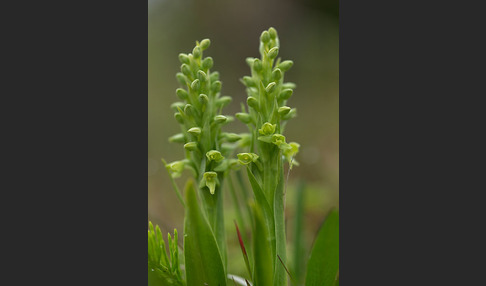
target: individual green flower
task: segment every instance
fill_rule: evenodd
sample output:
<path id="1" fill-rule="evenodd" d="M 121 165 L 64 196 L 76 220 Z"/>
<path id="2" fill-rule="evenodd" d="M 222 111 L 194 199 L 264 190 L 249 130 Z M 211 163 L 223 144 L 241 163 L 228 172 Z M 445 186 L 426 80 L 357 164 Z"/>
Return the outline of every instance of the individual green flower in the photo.
<path id="1" fill-rule="evenodd" d="M 209 171 L 211 172 L 205 172 L 203 176 L 203 180 L 205 181 L 205 185 L 209 188 L 211 194 L 214 195 L 216 186 L 218 183 L 217 173 L 215 172 Z"/>
<path id="2" fill-rule="evenodd" d="M 182 161 L 175 161 L 165 165 L 166 168 L 169 172 L 173 178 L 177 178 L 181 176 L 182 172 L 184 169 L 185 165 L 185 161 L 181 160 Z"/>
<path id="3" fill-rule="evenodd" d="M 262 125 L 261 129 L 259 129 L 259 133 L 265 136 L 266 135 L 270 135 L 274 133 L 276 129 L 276 124 L 272 124 L 268 122 L 267 122 Z"/>
<path id="4" fill-rule="evenodd" d="M 285 136 L 284 136 L 280 134 L 274 134 L 272 137 L 272 143 L 278 146 L 279 146 L 284 143 L 287 143 L 285 142 L 286 140 Z"/>
<path id="5" fill-rule="evenodd" d="M 260 157 L 256 154 L 252 153 L 239 153 L 238 155 L 237 153 L 238 161 L 238 162 L 242 164 L 243 165 L 247 165 L 252 162 L 256 162 L 256 160 Z"/>
<path id="6" fill-rule="evenodd" d="M 206 153 L 206 155 L 209 161 L 213 161 L 218 162 L 222 161 L 224 158 L 220 152 L 216 150 L 211 150 Z"/>
<path id="7" fill-rule="evenodd" d="M 299 144 L 295 142 L 291 142 L 288 144 L 290 147 L 291 148 L 284 150 L 283 154 L 286 158 L 288 162 L 292 164 L 292 159 L 299 151 L 300 144 Z"/>

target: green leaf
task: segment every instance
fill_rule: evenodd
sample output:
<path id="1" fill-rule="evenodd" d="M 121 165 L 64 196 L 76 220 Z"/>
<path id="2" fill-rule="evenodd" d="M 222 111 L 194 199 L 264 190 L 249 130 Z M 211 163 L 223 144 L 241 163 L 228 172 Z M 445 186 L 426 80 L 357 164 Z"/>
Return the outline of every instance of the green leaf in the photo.
<path id="1" fill-rule="evenodd" d="M 311 253 L 308 264 L 306 278 L 306 286 L 313 286 L 317 285 L 322 286 L 335 286 L 339 266 L 339 214 L 337 210 L 332 210 L 328 215 L 320 229 Z"/>
<path id="2" fill-rule="evenodd" d="M 186 198 L 186 211 L 184 225 L 184 249 L 187 286 L 198 285 L 226 285 L 226 277 L 220 252 L 217 245 L 215 237 L 208 222 L 204 216 L 198 204 L 194 187 L 194 182 L 191 180 L 187 183 L 185 192 Z"/>

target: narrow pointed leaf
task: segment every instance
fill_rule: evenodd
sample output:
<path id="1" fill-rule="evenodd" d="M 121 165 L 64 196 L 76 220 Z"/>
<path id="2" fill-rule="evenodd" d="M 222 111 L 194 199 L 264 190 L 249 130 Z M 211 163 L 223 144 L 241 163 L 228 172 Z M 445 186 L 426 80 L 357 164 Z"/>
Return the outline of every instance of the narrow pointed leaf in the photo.
<path id="1" fill-rule="evenodd" d="M 306 279 L 306 286 L 334 286 L 336 282 L 336 279 L 339 267 L 339 214 L 337 210 L 332 210 L 326 218 L 320 229 L 314 244 L 308 263 Z"/>
<path id="2" fill-rule="evenodd" d="M 226 285 L 226 277 L 220 253 L 213 233 L 198 204 L 193 182 L 192 180 L 187 183 L 185 192 L 186 198 L 186 211 L 184 225 L 184 249 L 187 286 L 200 285 Z"/>

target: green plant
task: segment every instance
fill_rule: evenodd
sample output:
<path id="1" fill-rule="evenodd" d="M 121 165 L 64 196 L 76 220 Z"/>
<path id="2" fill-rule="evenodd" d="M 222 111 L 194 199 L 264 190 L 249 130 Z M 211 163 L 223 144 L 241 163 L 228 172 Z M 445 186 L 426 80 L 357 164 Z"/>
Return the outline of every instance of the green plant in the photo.
<path id="1" fill-rule="evenodd" d="M 294 158 L 300 149 L 297 142 L 288 142 L 283 134 L 288 120 L 296 116 L 296 109 L 285 106 L 292 94 L 296 84 L 284 82 L 284 75 L 293 65 L 292 61 L 283 61 L 277 58 L 280 46 L 277 32 L 273 27 L 261 34 L 259 47 L 261 58 L 246 58 L 252 75 L 241 78 L 248 94 L 247 108 L 242 104 L 242 112 L 235 114 L 236 118 L 247 125 L 249 132 L 241 134 L 222 132 L 222 126 L 234 118 L 220 113 L 231 100 L 229 96 L 221 96 L 221 84 L 218 73 L 210 71 L 213 65 L 213 58 L 203 58 L 203 53 L 210 45 L 208 38 L 197 43 L 191 54 L 180 54 L 181 70 L 176 76 L 182 87 L 175 92 L 182 101 L 172 104 L 174 116 L 181 127 L 181 133 L 171 136 L 170 141 L 184 144 L 185 156 L 183 160 L 168 163 L 163 160 L 177 195 L 185 210 L 184 228 L 183 259 L 179 259 L 176 229 L 174 233 L 174 241 L 169 234 L 170 260 L 167 255 L 160 229 L 149 224 L 149 273 L 152 283 L 164 285 L 225 285 L 229 283 L 284 286 L 290 281 L 292 285 L 300 285 L 303 280 L 303 267 L 294 263 L 295 279 L 287 268 L 287 244 L 284 215 L 286 186 L 283 163 L 288 162 L 289 170 L 298 163 Z M 336 285 L 338 281 L 338 212 L 333 210 L 323 225 L 315 244 L 308 264 L 305 285 Z M 223 188 L 225 180 L 229 180 L 229 191 L 235 205 L 238 223 L 245 229 L 251 229 L 251 244 L 246 246 L 236 222 L 236 231 L 248 274 L 246 279 L 229 274 L 227 267 L 227 254 L 224 225 Z M 183 197 L 174 179 L 180 176 L 184 169 L 190 169 L 196 184 L 191 180 L 187 182 Z M 243 204 L 248 212 L 245 220 L 231 177 L 235 170 L 245 200 Z M 240 168 L 245 168 L 253 194 L 246 192 Z M 295 261 L 303 261 L 302 255 L 295 254 Z M 298 211 L 303 213 L 303 206 Z"/>

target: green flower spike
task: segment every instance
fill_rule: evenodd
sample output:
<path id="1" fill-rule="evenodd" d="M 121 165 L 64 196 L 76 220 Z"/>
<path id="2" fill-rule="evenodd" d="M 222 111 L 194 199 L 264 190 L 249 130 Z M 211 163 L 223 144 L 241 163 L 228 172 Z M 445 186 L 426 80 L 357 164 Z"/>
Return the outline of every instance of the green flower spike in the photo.
<path id="1" fill-rule="evenodd" d="M 206 155 L 209 161 L 213 161 L 218 162 L 222 161 L 224 158 L 220 152 L 216 150 L 211 150 L 206 153 Z"/>
<path id="2" fill-rule="evenodd" d="M 238 155 L 237 153 L 238 161 L 243 165 L 247 165 L 251 163 L 252 162 L 256 162 L 259 157 L 257 154 L 251 153 L 239 153 Z"/>
<path id="3" fill-rule="evenodd" d="M 272 124 L 268 122 L 267 122 L 262 125 L 261 129 L 259 129 L 259 133 L 265 136 L 268 135 L 270 135 L 274 133 L 276 129 L 276 124 Z"/>
<path id="4" fill-rule="evenodd" d="M 215 172 L 205 172 L 203 176 L 203 180 L 205 181 L 205 185 L 209 188 L 211 194 L 214 195 L 215 191 L 216 184 L 218 183 L 217 173 Z"/>

